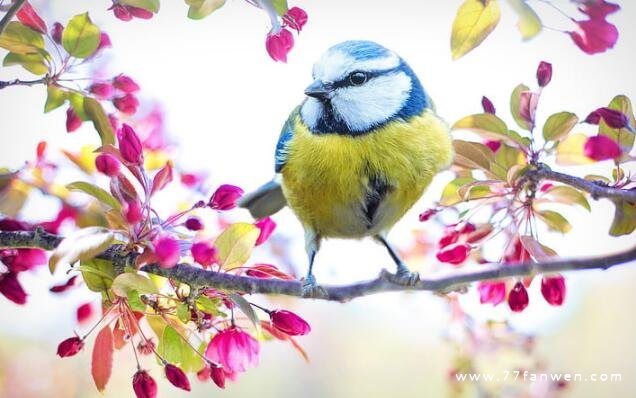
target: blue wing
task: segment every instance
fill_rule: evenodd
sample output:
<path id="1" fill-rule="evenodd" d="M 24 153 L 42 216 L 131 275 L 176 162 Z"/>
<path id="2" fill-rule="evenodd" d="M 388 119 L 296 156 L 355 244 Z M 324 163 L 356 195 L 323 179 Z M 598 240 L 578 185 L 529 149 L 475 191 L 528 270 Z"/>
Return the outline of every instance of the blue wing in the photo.
<path id="1" fill-rule="evenodd" d="M 280 173 L 285 165 L 287 161 L 288 155 L 288 150 L 287 146 L 293 137 L 294 131 L 294 124 L 297 116 L 299 112 L 299 108 L 295 108 L 292 112 L 283 126 L 276 146 L 275 155 L 275 172 Z"/>

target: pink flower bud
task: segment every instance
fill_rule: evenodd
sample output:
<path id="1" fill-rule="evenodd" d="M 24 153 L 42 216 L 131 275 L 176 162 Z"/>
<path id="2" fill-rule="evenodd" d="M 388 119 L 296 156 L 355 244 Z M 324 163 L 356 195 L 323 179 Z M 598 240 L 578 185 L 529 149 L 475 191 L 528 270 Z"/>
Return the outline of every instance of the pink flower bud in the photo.
<path id="1" fill-rule="evenodd" d="M 496 109 L 490 99 L 485 96 L 483 96 L 481 101 L 482 107 L 485 113 L 495 114 L 496 113 Z"/>
<path id="2" fill-rule="evenodd" d="M 595 111 L 604 121 L 608 126 L 612 128 L 617 129 L 625 128 L 629 126 L 629 121 L 628 117 L 624 113 L 607 107 L 603 107 L 598 109 Z"/>
<path id="3" fill-rule="evenodd" d="M 204 226 L 202 222 L 199 218 L 193 217 L 189 217 L 185 222 L 185 226 L 188 230 L 193 231 L 198 231 L 203 230 Z"/>
<path id="4" fill-rule="evenodd" d="M 458 241 L 459 235 L 459 231 L 456 231 L 453 226 L 452 228 L 447 228 L 447 229 L 444 236 L 439 240 L 438 244 L 439 248 L 443 248 L 449 245 L 454 243 Z"/>
<path id="5" fill-rule="evenodd" d="M 100 41 L 98 45 L 97 51 L 101 50 L 105 48 L 112 47 L 112 43 L 108 34 L 104 32 L 100 32 Z"/>
<path id="6" fill-rule="evenodd" d="M 564 277 L 560 275 L 554 276 L 543 276 L 541 284 L 541 292 L 546 301 L 550 304 L 554 306 L 559 306 L 563 304 L 565 298 L 566 292 L 566 288 L 565 281 Z"/>
<path id="7" fill-rule="evenodd" d="M 137 92 L 140 88 L 138 84 L 134 80 L 128 76 L 121 74 L 113 78 L 112 85 L 117 89 L 122 91 L 126 93 L 132 93 Z"/>
<path id="8" fill-rule="evenodd" d="M 219 388 L 224 389 L 225 387 L 226 376 L 224 371 L 222 367 L 218 365 L 214 364 L 212 364 L 210 368 L 210 377 L 212 380 Z"/>
<path id="9" fill-rule="evenodd" d="M 191 253 L 194 260 L 199 264 L 206 266 L 210 266 L 217 262 L 217 252 L 216 248 L 212 246 L 205 242 L 197 242 L 192 245 L 191 249 Z"/>
<path id="10" fill-rule="evenodd" d="M 438 213 L 438 210 L 436 209 L 427 209 L 427 210 L 420 214 L 419 217 L 419 221 L 421 222 L 425 222 L 429 220 L 431 218 Z"/>
<path id="11" fill-rule="evenodd" d="M 132 20 L 133 17 L 127 7 L 120 4 L 114 4 L 111 8 L 115 17 L 123 21 L 128 21 Z"/>
<path id="12" fill-rule="evenodd" d="M 590 124 L 597 125 L 599 124 L 601 119 L 601 114 L 597 111 L 599 110 L 595 110 L 588 115 L 584 121 L 584 122 Z"/>
<path id="13" fill-rule="evenodd" d="M 517 282 L 513 288 L 510 292 L 508 298 L 508 302 L 510 309 L 514 312 L 520 312 L 524 310 L 528 306 L 529 300 L 528 294 L 525 287 L 522 282 Z"/>
<path id="14" fill-rule="evenodd" d="M 80 324 L 85 322 L 90 319 L 93 314 L 93 306 L 89 303 L 84 303 L 77 308 L 76 315 L 77 320 Z"/>
<path id="15" fill-rule="evenodd" d="M 95 162 L 96 169 L 103 174 L 110 177 L 114 177 L 118 175 L 120 171 L 120 163 L 118 159 L 114 156 L 106 153 L 102 153 L 96 157 Z"/>
<path id="16" fill-rule="evenodd" d="M 284 333 L 291 336 L 302 335 L 308 334 L 311 330 L 310 324 L 294 313 L 286 310 L 274 310 L 269 314 L 273 326 Z"/>
<path id="17" fill-rule="evenodd" d="M 121 112 L 126 114 L 131 115 L 136 113 L 139 105 L 139 101 L 134 95 L 130 94 L 123 95 L 125 96 L 114 98 L 112 101 L 114 106 Z"/>
<path id="18" fill-rule="evenodd" d="M 75 286 L 75 282 L 77 278 L 77 275 L 74 275 L 74 276 L 68 279 L 65 283 L 52 286 L 49 290 L 50 292 L 55 293 L 61 293 Z"/>
<path id="19" fill-rule="evenodd" d="M 501 146 L 501 141 L 497 140 L 488 140 L 483 144 L 485 145 L 494 153 L 498 152 L 497 151 Z"/>
<path id="20" fill-rule="evenodd" d="M 166 377 L 170 382 L 173 385 L 178 388 L 182 389 L 186 391 L 190 391 L 191 389 L 190 383 L 185 373 L 178 367 L 168 363 L 165 367 L 165 373 Z"/>
<path id="21" fill-rule="evenodd" d="M 82 122 L 82 121 L 79 117 L 75 112 L 72 107 L 69 107 L 66 112 L 66 129 L 68 133 L 72 132 L 76 130 L 81 126 Z"/>
<path id="22" fill-rule="evenodd" d="M 539 87 L 545 87 L 551 81 L 552 75 L 552 65 L 542 60 L 539 65 L 536 74 Z"/>
<path id="23" fill-rule="evenodd" d="M 224 185 L 219 186 L 213 194 L 208 202 L 208 206 L 215 210 L 219 210 L 223 211 L 232 209 L 236 207 L 236 201 L 243 195 L 244 191 L 239 187 L 227 184 L 222 184 Z"/>
<path id="24" fill-rule="evenodd" d="M 282 18 L 286 25 L 299 32 L 301 31 L 303 27 L 306 23 L 308 19 L 307 13 L 302 9 L 298 7 L 291 7 L 287 12 Z"/>
<path id="25" fill-rule="evenodd" d="M 141 203 L 138 201 L 135 200 L 128 202 L 124 205 L 123 210 L 125 218 L 128 223 L 133 226 L 135 225 L 144 219 Z"/>
<path id="26" fill-rule="evenodd" d="M 157 238 L 154 243 L 154 252 L 158 260 L 160 266 L 164 268 L 170 268 L 174 267 L 177 263 L 180 257 L 180 249 L 179 242 L 175 239 L 168 235 L 164 235 Z"/>
<path id="27" fill-rule="evenodd" d="M 593 20 L 575 21 L 578 26 L 577 31 L 568 32 L 571 38 L 577 46 L 587 54 L 594 54 L 604 52 L 609 49 L 613 48 L 617 41 L 619 33 L 617 27 L 603 19 L 591 19 Z"/>
<path id="28" fill-rule="evenodd" d="M 584 145 L 583 151 L 585 156 L 596 161 L 599 161 L 617 158 L 621 156 L 622 152 L 617 142 L 610 138 L 604 135 L 596 135 L 598 136 L 589 137 Z"/>
<path id="29" fill-rule="evenodd" d="M 131 6 L 126 6 L 131 15 L 136 18 L 145 19 L 150 19 L 152 18 L 154 14 L 150 11 L 142 8 Z"/>
<path id="30" fill-rule="evenodd" d="M 97 98 L 102 99 L 109 99 L 113 96 L 114 92 L 112 85 L 105 83 L 93 83 L 88 89 L 90 93 L 94 94 Z"/>
<path id="31" fill-rule="evenodd" d="M 481 304 L 490 303 L 495 306 L 502 302 L 505 298 L 506 292 L 506 286 L 505 282 L 487 282 L 480 282 L 478 285 L 478 290 Z"/>
<path id="32" fill-rule="evenodd" d="M 83 348 L 84 344 L 83 340 L 76 336 L 67 339 L 61 342 L 58 346 L 57 351 L 57 355 L 61 357 L 61 358 L 73 356 L 80 352 Z"/>
<path id="33" fill-rule="evenodd" d="M 276 61 L 287 62 L 287 56 L 294 44 L 294 40 L 291 32 L 283 28 L 276 34 L 271 33 L 267 35 L 266 42 L 266 49 L 271 58 Z"/>
<path id="34" fill-rule="evenodd" d="M 456 265 L 460 264 L 466 260 L 471 250 L 470 246 L 464 243 L 456 243 L 448 246 L 439 251 L 436 255 L 437 259 L 441 262 L 448 263 Z"/>
<path id="35" fill-rule="evenodd" d="M 124 160 L 137 165 L 142 165 L 143 161 L 143 151 L 141 141 L 133 129 L 133 128 L 124 123 L 118 133 L 119 149 Z"/>
<path id="36" fill-rule="evenodd" d="M 9 272 L 9 273 L 0 274 L 0 293 L 8 299 L 16 304 L 21 305 L 25 304 L 27 299 L 27 294 L 23 289 L 17 278 L 17 275 L 14 273 Z"/>
<path id="37" fill-rule="evenodd" d="M 55 22 L 52 29 L 51 30 L 51 36 L 55 43 L 60 44 L 61 44 L 61 39 L 64 28 L 64 26 L 58 22 Z"/>
<path id="38" fill-rule="evenodd" d="M 476 225 L 470 222 L 465 222 L 461 228 L 459 229 L 459 233 L 462 234 L 468 234 L 473 232 L 477 230 Z"/>
<path id="39" fill-rule="evenodd" d="M 276 223 L 269 217 L 259 220 L 253 224 L 260 229 L 260 233 L 256 241 L 255 245 L 258 246 L 265 242 L 271 235 L 276 227 Z"/>
<path id="40" fill-rule="evenodd" d="M 23 271 L 27 271 L 39 266 L 47 263 L 47 257 L 45 252 L 40 249 L 14 249 L 10 255 L 0 256 L 0 258 L 9 269 L 11 272 L 16 274 Z"/>
<path id="41" fill-rule="evenodd" d="M 47 30 L 46 24 L 37 13 L 33 8 L 27 0 L 22 6 L 16 14 L 17 19 L 25 25 L 33 30 L 38 32 L 42 34 L 46 34 Z"/>
<path id="42" fill-rule="evenodd" d="M 133 389 L 137 398 L 156 398 L 157 394 L 157 386 L 155 380 L 149 375 L 147 371 L 143 370 L 138 370 L 135 374 L 133 378 Z"/>

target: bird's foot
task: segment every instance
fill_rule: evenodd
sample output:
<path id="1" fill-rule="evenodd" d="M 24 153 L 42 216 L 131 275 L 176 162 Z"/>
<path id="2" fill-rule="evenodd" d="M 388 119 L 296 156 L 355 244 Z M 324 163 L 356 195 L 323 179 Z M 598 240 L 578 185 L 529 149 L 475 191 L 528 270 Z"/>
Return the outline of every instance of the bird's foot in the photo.
<path id="1" fill-rule="evenodd" d="M 324 288 L 320 286 L 318 286 L 315 278 L 313 274 L 310 274 L 302 280 L 302 296 L 306 298 L 314 298 L 327 297 L 328 294 Z"/>
<path id="2" fill-rule="evenodd" d="M 391 275 L 391 282 L 404 286 L 412 287 L 416 285 L 420 281 L 419 272 L 412 272 L 405 268 L 400 268 L 396 273 Z"/>

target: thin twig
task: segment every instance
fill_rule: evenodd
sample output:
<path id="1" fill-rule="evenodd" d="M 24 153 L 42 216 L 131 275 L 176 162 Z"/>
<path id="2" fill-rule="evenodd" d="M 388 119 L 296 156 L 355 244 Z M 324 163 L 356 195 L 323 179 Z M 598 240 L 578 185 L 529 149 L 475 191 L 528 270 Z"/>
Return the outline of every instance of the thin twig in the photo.
<path id="1" fill-rule="evenodd" d="M 1 35 L 4 31 L 6 27 L 26 1 L 27 0 L 16 0 L 11 6 L 7 12 L 0 21 L 0 33 Z"/>

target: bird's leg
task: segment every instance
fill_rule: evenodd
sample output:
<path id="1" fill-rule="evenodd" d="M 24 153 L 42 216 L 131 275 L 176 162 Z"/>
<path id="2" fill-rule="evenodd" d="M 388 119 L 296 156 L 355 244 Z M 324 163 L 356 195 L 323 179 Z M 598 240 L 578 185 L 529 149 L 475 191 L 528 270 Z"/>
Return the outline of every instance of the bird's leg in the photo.
<path id="1" fill-rule="evenodd" d="M 302 293 L 303 297 L 317 297 L 326 295 L 326 293 L 322 287 L 318 286 L 314 275 L 313 274 L 313 266 L 316 255 L 319 249 L 321 237 L 312 230 L 306 229 L 305 233 L 306 245 L 306 250 L 308 258 L 309 266 L 308 272 L 303 281 L 302 288 Z"/>
<path id="2" fill-rule="evenodd" d="M 384 245 L 391 257 L 396 264 L 397 268 L 395 276 L 395 282 L 407 286 L 412 286 L 416 285 L 419 280 L 419 274 L 416 272 L 411 272 L 399 256 L 391 244 L 387 241 L 385 237 L 381 235 L 374 236 L 376 240 Z"/>

